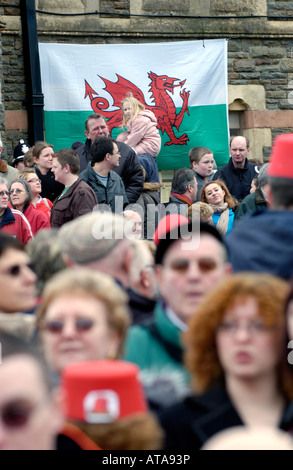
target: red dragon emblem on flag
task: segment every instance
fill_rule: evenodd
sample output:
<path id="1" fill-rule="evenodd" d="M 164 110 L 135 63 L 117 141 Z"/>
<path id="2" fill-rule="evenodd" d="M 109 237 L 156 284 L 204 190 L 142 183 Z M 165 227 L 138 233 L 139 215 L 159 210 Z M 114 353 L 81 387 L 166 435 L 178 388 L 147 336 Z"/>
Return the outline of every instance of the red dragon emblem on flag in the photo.
<path id="1" fill-rule="evenodd" d="M 188 102 L 190 91 L 186 91 L 183 87 L 186 81 L 164 75 L 159 76 L 151 71 L 148 75 L 150 79 L 149 90 L 151 94 L 151 100 L 153 103 L 151 106 L 146 103 L 143 92 L 132 82 L 117 74 L 118 79 L 116 83 L 99 76 L 105 83 L 104 89 L 113 97 L 113 106 L 119 108 L 115 110 L 109 110 L 110 104 L 108 100 L 97 93 L 93 89 L 85 79 L 85 99 L 89 97 L 93 111 L 97 113 L 101 112 L 106 119 L 110 133 L 114 127 L 120 127 L 122 121 L 121 100 L 130 92 L 139 101 L 144 104 L 145 108 L 153 111 L 157 119 L 158 127 L 162 134 L 166 133 L 170 140 L 164 144 L 168 146 L 173 145 L 185 145 L 189 139 L 187 134 L 185 133 L 178 137 L 175 136 L 174 127 L 178 132 L 185 113 L 189 115 Z M 180 87 L 180 97 L 182 100 L 182 107 L 177 114 L 175 105 L 172 96 L 176 87 Z"/>

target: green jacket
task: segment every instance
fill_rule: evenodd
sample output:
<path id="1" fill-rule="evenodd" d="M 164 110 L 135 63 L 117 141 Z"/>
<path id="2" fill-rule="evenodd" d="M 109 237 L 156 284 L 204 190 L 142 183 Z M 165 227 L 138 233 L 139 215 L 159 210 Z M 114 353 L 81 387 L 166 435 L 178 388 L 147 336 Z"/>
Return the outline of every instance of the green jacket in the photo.
<path id="1" fill-rule="evenodd" d="M 267 205 L 266 201 L 260 188 L 257 188 L 254 193 L 252 193 L 246 196 L 242 201 L 237 209 L 235 213 L 235 221 L 238 220 L 246 214 L 255 212 L 259 212 L 265 209 L 266 209 Z"/>
<path id="2" fill-rule="evenodd" d="M 169 405 L 186 396 L 189 390 L 189 375 L 182 364 L 182 359 L 183 349 L 181 341 L 181 330 L 171 322 L 165 314 L 163 303 L 157 303 L 155 308 L 154 317 L 143 325 L 136 325 L 130 328 L 126 342 L 125 353 L 124 359 L 138 365 L 141 370 L 141 378 L 151 409 L 159 410 L 164 406 Z"/>

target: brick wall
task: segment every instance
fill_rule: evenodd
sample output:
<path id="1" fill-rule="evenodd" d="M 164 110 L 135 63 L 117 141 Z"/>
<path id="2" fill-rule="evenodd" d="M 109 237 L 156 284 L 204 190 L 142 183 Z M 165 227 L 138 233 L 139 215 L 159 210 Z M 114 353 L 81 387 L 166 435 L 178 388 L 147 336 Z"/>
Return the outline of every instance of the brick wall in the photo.
<path id="1" fill-rule="evenodd" d="M 247 87 L 254 85 L 263 86 L 265 99 L 264 109 L 253 109 L 254 95 L 250 96 L 247 101 L 247 115 L 245 121 L 247 125 L 270 130 L 272 141 L 278 133 L 293 131 L 293 17 L 290 21 L 293 11 L 293 1 L 276 1 L 254 0 L 250 2 L 235 0 L 179 0 L 175 3 L 168 0 L 158 0 L 154 3 L 147 0 L 102 0 L 94 2 L 92 0 L 74 1 L 71 12 L 92 12 L 96 10 L 125 14 L 121 16 L 101 15 L 76 16 L 72 17 L 46 15 L 44 11 L 65 12 L 64 3 L 57 0 L 46 1 L 36 0 L 36 6 L 44 13 L 37 13 L 39 42 L 94 43 L 106 43 L 151 42 L 181 40 L 194 40 L 221 37 L 229 38 L 228 45 L 228 85 Z M 26 120 L 26 83 L 23 59 L 20 12 L 19 8 L 12 8 L 0 6 L 0 29 L 2 30 L 0 48 L 2 94 L 3 100 L 0 109 L 0 131 L 6 145 L 8 160 L 12 155 L 12 150 L 21 137 L 27 138 Z M 271 146 L 264 143 L 262 151 L 264 160 L 268 158 Z M 284 18 L 281 22 L 266 17 L 266 15 Z M 6 130 L 4 123 L 4 110 L 6 119 Z M 180 14 L 188 17 L 180 19 Z M 237 20 L 236 15 L 244 16 Z M 15 0 L 12 4 L 20 4 Z M 175 17 L 165 17 L 171 14 Z"/>

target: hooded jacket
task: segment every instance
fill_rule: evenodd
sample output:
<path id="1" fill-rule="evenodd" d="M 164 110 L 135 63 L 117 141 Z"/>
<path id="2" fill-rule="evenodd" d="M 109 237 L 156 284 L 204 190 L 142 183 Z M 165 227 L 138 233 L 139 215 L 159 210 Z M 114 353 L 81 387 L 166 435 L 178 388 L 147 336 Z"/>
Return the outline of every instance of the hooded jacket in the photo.
<path id="1" fill-rule="evenodd" d="M 135 152 L 131 147 L 121 142 L 116 142 L 121 156 L 119 162 L 119 166 L 112 169 L 112 171 L 118 174 L 122 178 L 129 203 L 135 203 L 139 197 L 143 189 L 144 178 L 143 177 L 143 172 L 141 165 Z M 80 175 L 85 169 L 86 171 L 88 165 L 91 161 L 90 146 L 91 148 L 91 140 L 87 139 L 85 143 L 78 147 L 76 150 L 80 160 Z"/>
<path id="2" fill-rule="evenodd" d="M 157 120 L 155 114 L 149 110 L 144 110 L 139 113 L 135 119 L 127 123 L 127 132 L 123 132 L 117 136 L 117 140 L 125 143 L 134 149 L 138 155 L 148 154 L 155 157 L 159 154 L 161 147 L 161 137 L 157 127 Z"/>

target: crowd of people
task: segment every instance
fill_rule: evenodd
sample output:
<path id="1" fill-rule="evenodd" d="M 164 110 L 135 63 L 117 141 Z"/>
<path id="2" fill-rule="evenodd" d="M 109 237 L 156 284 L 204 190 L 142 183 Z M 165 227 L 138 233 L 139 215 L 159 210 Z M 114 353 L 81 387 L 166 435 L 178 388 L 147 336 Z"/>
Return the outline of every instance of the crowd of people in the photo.
<path id="1" fill-rule="evenodd" d="M 154 114 L 146 109 L 130 94 L 121 102 L 122 128 L 117 140 L 112 139 L 102 114 L 90 114 L 85 123 L 86 142 L 73 142 L 71 148 L 55 151 L 48 142 L 37 142 L 30 148 L 22 139 L 16 147 L 12 166 L 0 161 L 0 343 L 1 347 L 0 388 L 0 449 L 21 450 L 154 450 L 177 452 L 226 448 L 293 449 L 293 252 L 292 248 L 293 206 L 293 134 L 282 134 L 275 139 L 269 163 L 262 164 L 249 160 L 249 140 L 243 136 L 231 137 L 228 163 L 217 170 L 213 151 L 203 146 L 189 150 L 190 168 L 180 168 L 174 174 L 168 203 L 161 202 L 161 187 L 157 162 L 161 142 Z"/>

